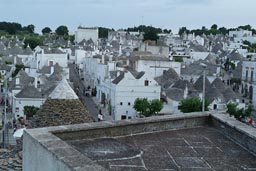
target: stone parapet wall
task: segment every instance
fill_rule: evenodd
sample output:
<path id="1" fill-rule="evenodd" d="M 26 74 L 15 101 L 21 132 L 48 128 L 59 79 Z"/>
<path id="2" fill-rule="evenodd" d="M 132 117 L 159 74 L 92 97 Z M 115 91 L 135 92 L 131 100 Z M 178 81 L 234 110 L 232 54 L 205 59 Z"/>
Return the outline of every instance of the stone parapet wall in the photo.
<path id="1" fill-rule="evenodd" d="M 238 121 L 234 118 L 231 117 L 227 114 L 212 114 L 211 117 L 211 122 L 210 124 L 217 129 L 223 134 L 235 142 L 239 144 L 255 155 L 256 155 L 256 128 L 250 126 Z"/>
<path id="2" fill-rule="evenodd" d="M 186 114 L 159 116 L 140 119 L 132 120 L 119 121 L 109 122 L 109 121 L 97 123 L 72 126 L 65 127 L 73 131 L 62 130 L 58 131 L 54 131 L 54 134 L 58 137 L 64 140 L 70 140 L 89 139 L 107 137 L 112 137 L 129 135 L 134 134 L 146 133 L 162 131 L 178 129 L 191 128 L 207 125 L 209 121 L 209 114 L 205 113 L 206 114 L 198 113 L 189 113 L 191 114 Z"/>

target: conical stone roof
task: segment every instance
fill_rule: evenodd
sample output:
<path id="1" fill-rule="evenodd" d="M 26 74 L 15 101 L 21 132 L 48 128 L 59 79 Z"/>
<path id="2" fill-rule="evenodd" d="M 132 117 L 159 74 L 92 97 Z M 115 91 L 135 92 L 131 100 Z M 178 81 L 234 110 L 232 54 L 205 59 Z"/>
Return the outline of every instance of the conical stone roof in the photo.
<path id="1" fill-rule="evenodd" d="M 220 92 L 224 92 L 226 88 L 226 87 L 220 78 L 217 78 L 212 82 L 211 87 L 213 87 L 217 88 Z"/>
<path id="2" fill-rule="evenodd" d="M 199 77 L 194 84 L 194 88 L 197 90 L 202 91 L 203 89 L 203 75 Z M 208 77 L 205 77 L 205 90 L 208 91 L 210 89 L 211 85 L 210 81 L 206 78 Z"/>
<path id="3" fill-rule="evenodd" d="M 78 97 L 72 88 L 71 88 L 66 79 L 63 79 L 57 86 L 49 96 L 49 98 L 54 99 L 67 99 L 65 100 L 70 99 L 68 100 L 73 99 L 79 99 Z"/>

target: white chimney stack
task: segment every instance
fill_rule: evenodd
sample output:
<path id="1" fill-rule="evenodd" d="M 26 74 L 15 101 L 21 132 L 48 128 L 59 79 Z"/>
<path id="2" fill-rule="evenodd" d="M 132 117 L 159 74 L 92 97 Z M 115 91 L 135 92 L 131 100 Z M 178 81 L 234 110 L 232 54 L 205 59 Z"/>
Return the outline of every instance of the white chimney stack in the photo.
<path id="1" fill-rule="evenodd" d="M 18 77 L 16 77 L 15 82 L 16 85 L 20 85 L 20 78 Z"/>
<path id="2" fill-rule="evenodd" d="M 101 61 L 103 65 L 105 62 L 105 55 L 103 53 L 102 58 L 102 60 Z"/>
<path id="3" fill-rule="evenodd" d="M 123 55 L 122 54 L 122 46 L 120 42 L 119 49 L 119 56 Z"/>
<path id="4" fill-rule="evenodd" d="M 126 64 L 128 67 L 129 65 L 129 59 L 127 57 Z"/>
<path id="5" fill-rule="evenodd" d="M 117 71 L 117 78 L 120 74 L 120 71 Z"/>
<path id="6" fill-rule="evenodd" d="M 36 89 L 38 85 L 37 82 L 38 80 L 36 76 L 34 82 L 35 87 Z"/>
<path id="7" fill-rule="evenodd" d="M 50 72 L 51 76 L 54 72 L 54 66 L 51 66 L 50 70 L 51 68 Z"/>
<path id="8" fill-rule="evenodd" d="M 17 63 L 17 58 L 18 57 L 14 56 L 14 65 L 18 64 Z"/>

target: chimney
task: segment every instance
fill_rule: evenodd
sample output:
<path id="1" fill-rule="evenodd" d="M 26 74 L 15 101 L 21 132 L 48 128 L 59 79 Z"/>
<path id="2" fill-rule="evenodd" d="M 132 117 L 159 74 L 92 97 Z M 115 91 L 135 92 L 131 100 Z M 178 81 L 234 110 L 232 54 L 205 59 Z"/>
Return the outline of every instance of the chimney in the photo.
<path id="1" fill-rule="evenodd" d="M 102 60 L 101 61 L 103 65 L 105 62 L 105 55 L 103 53 L 102 58 Z"/>
<path id="2" fill-rule="evenodd" d="M 54 66 L 51 66 L 50 71 L 51 76 L 54 72 Z"/>
<path id="3" fill-rule="evenodd" d="M 35 88 L 37 88 L 38 84 L 37 86 L 37 82 L 38 80 L 36 76 L 34 82 Z"/>
<path id="4" fill-rule="evenodd" d="M 16 77 L 15 82 L 16 85 L 20 85 L 20 78 L 18 77 Z"/>
<path id="5" fill-rule="evenodd" d="M 120 74 L 120 71 L 117 71 L 117 78 Z"/>
<path id="6" fill-rule="evenodd" d="M 186 99 L 188 96 L 188 87 L 186 83 L 186 86 L 184 90 L 184 94 L 183 98 Z"/>
<path id="7" fill-rule="evenodd" d="M 129 59 L 127 57 L 126 64 L 128 67 L 129 65 Z"/>
<path id="8" fill-rule="evenodd" d="M 18 64 L 17 63 L 17 58 L 18 57 L 14 56 L 14 65 Z"/>
<path id="9" fill-rule="evenodd" d="M 199 93 L 199 97 L 202 101 L 203 97 L 203 93 Z"/>
<path id="10" fill-rule="evenodd" d="M 120 42 L 119 49 L 119 56 L 123 55 L 122 54 L 122 44 Z"/>

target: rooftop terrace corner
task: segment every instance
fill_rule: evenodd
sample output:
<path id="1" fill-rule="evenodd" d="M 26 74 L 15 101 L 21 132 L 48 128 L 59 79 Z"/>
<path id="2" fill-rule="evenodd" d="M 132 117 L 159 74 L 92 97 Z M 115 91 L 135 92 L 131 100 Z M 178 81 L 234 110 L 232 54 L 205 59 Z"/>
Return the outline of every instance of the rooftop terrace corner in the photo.
<path id="1" fill-rule="evenodd" d="M 229 169 L 256 169 L 255 159 L 256 149 L 256 134 L 255 129 L 241 123 L 223 114 L 197 113 L 190 113 L 192 114 L 161 116 L 132 120 L 109 122 L 91 123 L 43 128 L 27 130 L 24 135 L 23 154 L 23 170 L 27 171 L 34 170 L 112 170 L 144 170 L 151 169 L 155 170 L 164 169 L 185 170 L 194 169 L 209 170 L 211 169 L 220 170 L 220 168 Z"/>

